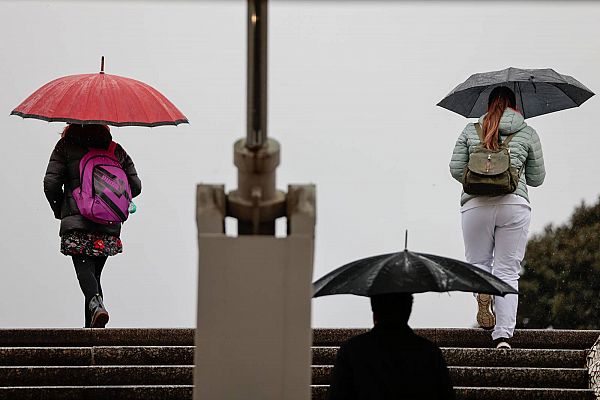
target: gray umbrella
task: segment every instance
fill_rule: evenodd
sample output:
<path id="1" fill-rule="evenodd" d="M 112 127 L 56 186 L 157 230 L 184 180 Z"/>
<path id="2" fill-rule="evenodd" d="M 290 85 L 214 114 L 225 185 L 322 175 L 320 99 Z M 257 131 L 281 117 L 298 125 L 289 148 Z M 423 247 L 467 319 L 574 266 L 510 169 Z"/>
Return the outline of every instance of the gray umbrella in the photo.
<path id="1" fill-rule="evenodd" d="M 489 93 L 497 86 L 506 86 L 512 89 L 516 96 L 518 109 L 522 112 L 524 119 L 570 108 L 577 107 L 594 95 L 589 89 L 572 77 L 560 74 L 551 69 L 521 69 L 511 67 L 503 70 L 474 74 L 454 89 L 443 99 L 437 105 L 469 118 L 477 118 L 486 113 Z"/>

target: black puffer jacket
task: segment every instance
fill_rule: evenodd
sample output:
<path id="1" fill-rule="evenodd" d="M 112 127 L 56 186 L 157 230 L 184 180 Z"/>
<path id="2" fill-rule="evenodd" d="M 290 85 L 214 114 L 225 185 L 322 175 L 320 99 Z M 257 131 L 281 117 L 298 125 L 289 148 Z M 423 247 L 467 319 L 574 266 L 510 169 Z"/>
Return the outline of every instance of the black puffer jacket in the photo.
<path id="1" fill-rule="evenodd" d="M 112 140 L 110 133 L 106 129 L 88 132 L 83 131 L 77 134 L 68 134 L 59 140 L 51 155 L 44 179 L 44 191 L 56 218 L 61 220 L 59 236 L 73 230 L 80 230 L 90 232 L 100 232 L 118 236 L 121 229 L 121 224 L 104 225 L 95 223 L 81 215 L 72 194 L 73 190 L 80 185 L 79 166 L 81 158 L 85 155 L 90 147 L 108 149 L 109 145 Z M 131 158 L 119 144 L 114 151 L 117 158 L 127 175 L 133 198 L 141 193 L 141 183 Z"/>

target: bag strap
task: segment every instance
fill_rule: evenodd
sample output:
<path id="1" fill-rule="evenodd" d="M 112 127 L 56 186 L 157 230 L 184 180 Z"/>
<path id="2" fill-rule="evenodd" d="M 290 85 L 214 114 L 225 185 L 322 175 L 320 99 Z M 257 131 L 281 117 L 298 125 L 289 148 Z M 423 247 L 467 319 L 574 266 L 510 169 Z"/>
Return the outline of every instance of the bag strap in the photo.
<path id="1" fill-rule="evenodd" d="M 484 141 L 484 138 L 482 128 L 481 126 L 478 122 L 474 124 L 476 130 L 479 137 L 481 143 L 485 142 Z"/>
<path id="2" fill-rule="evenodd" d="M 113 141 L 111 141 L 108 148 L 108 152 L 114 155 L 115 154 L 116 146 L 117 148 L 117 143 Z"/>
<path id="3" fill-rule="evenodd" d="M 513 134 L 507 136 L 505 140 L 499 145 L 503 146 L 508 146 L 509 143 L 515 135 L 517 133 L 513 133 Z"/>
<path id="4" fill-rule="evenodd" d="M 479 137 L 481 143 L 485 142 L 484 141 L 484 138 L 482 128 L 481 126 L 478 122 L 474 124 Z M 506 147 L 512 139 L 516 133 L 507 136 L 505 140 L 499 144 L 502 147 Z"/>

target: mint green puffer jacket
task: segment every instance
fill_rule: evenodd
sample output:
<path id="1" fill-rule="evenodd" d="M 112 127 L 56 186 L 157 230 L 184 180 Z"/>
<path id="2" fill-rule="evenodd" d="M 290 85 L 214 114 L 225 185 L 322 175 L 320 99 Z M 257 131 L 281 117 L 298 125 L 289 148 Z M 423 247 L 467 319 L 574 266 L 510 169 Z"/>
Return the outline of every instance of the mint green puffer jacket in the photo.
<path id="1" fill-rule="evenodd" d="M 514 193 L 524 198 L 529 202 L 527 185 L 534 187 L 541 185 L 545 177 L 545 169 L 541 144 L 536 131 L 525 123 L 522 115 L 513 109 L 507 108 L 500 119 L 499 132 L 502 141 L 511 133 L 516 133 L 508 145 L 511 153 L 511 164 L 518 169 L 525 165 L 518 186 Z M 455 145 L 449 166 L 452 177 L 462 183 L 463 172 L 467 165 L 471 153 L 480 142 L 474 123 L 468 123 L 459 137 Z M 463 192 L 461 196 L 461 206 L 474 197 Z M 482 126 L 485 115 L 479 118 L 479 122 Z"/>

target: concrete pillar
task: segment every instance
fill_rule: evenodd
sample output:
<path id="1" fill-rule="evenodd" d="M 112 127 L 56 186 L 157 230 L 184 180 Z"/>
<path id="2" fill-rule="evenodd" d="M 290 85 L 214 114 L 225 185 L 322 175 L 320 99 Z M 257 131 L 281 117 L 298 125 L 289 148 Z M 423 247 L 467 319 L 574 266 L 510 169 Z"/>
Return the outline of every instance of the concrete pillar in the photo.
<path id="1" fill-rule="evenodd" d="M 286 199 L 288 231 L 287 237 L 281 238 L 264 235 L 227 236 L 224 231 L 227 202 L 223 185 L 197 185 L 197 216 L 199 257 L 197 325 L 195 340 L 194 400 L 212 400 L 216 399 L 239 400 L 255 399 L 266 400 L 309 400 L 311 379 L 311 347 L 312 337 L 310 316 L 314 246 L 315 210 L 315 185 L 289 185 Z"/>

